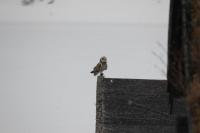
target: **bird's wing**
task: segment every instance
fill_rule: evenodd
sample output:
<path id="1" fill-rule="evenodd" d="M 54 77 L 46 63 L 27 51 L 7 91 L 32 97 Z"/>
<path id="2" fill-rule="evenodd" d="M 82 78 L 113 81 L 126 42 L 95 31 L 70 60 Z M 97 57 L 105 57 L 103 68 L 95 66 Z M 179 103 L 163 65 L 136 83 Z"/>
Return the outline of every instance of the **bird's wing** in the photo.
<path id="1" fill-rule="evenodd" d="M 103 64 L 99 63 L 94 67 L 93 71 L 98 72 L 101 70 L 102 65 Z"/>

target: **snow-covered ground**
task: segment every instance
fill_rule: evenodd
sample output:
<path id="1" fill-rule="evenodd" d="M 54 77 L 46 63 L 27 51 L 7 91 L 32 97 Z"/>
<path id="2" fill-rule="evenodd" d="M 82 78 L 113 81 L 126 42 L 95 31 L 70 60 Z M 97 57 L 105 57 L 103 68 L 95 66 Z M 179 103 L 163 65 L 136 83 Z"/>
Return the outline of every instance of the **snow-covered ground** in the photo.
<path id="1" fill-rule="evenodd" d="M 155 54 L 160 55 L 166 64 L 166 53 L 162 53 L 167 49 L 167 21 L 155 23 L 153 22 L 135 22 L 130 21 L 124 22 L 117 21 L 118 19 L 113 19 L 113 21 L 107 21 L 104 17 L 100 23 L 98 20 L 99 18 L 94 21 L 76 21 L 72 22 L 64 21 L 49 21 L 51 20 L 40 21 L 37 17 L 37 22 L 32 20 L 13 20 L 7 16 L 4 16 L 4 20 L 0 20 L 0 59 L 1 63 L 0 68 L 0 132 L 5 133 L 94 133 L 95 129 L 95 114 L 96 78 L 89 73 L 93 67 L 99 60 L 102 55 L 108 56 L 108 69 L 105 73 L 106 77 L 119 78 L 165 79 L 166 78 L 162 71 L 166 71 L 166 66 Z M 165 15 L 166 10 L 161 10 L 156 19 L 162 18 L 162 11 Z M 81 18 L 75 14 L 73 18 Z M 146 13 L 138 12 L 138 14 L 144 15 Z M 6 15 L 6 13 L 1 12 L 0 15 Z M 92 14 L 89 15 L 88 20 L 91 18 Z M 162 3 L 162 1 L 157 0 L 156 2 Z M 113 15 L 117 18 L 117 14 Z M 163 48 L 158 45 L 161 44 Z"/>

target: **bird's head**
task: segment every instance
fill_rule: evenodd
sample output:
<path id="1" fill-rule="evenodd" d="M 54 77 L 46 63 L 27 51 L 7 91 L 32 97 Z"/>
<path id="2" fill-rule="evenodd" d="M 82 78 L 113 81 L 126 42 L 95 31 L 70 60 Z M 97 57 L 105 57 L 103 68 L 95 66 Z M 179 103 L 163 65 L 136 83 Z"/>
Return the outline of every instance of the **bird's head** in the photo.
<path id="1" fill-rule="evenodd" d="M 100 62 L 105 63 L 107 62 L 107 58 L 104 56 L 100 58 Z"/>

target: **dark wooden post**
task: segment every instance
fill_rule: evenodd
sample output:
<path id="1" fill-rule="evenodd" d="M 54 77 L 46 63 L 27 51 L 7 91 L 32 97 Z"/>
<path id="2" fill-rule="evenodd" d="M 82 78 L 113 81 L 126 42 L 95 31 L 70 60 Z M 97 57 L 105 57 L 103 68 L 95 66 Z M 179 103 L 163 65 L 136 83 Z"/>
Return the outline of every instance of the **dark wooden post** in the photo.
<path id="1" fill-rule="evenodd" d="M 191 25 L 190 39 L 191 51 L 190 49 L 191 57 L 191 61 L 192 81 L 190 82 L 188 82 L 190 91 L 189 90 L 188 95 L 187 97 L 191 114 L 192 118 L 192 122 L 193 130 L 194 133 L 200 133 L 200 4 L 199 0 L 190 0 L 191 9 L 188 11 L 190 11 L 191 19 L 190 21 Z"/>
<path id="2" fill-rule="evenodd" d="M 167 75 L 168 79 L 168 90 L 171 94 L 175 96 L 175 97 L 184 96 L 186 95 L 186 88 L 188 88 L 188 86 L 187 82 L 192 80 L 191 79 L 191 68 L 190 70 L 191 64 L 190 51 L 191 49 L 189 44 L 191 27 L 190 22 L 190 13 L 188 12 L 190 8 L 190 3 L 186 0 L 171 0 L 170 9 L 169 31 L 168 40 L 168 71 Z"/>
<path id="3" fill-rule="evenodd" d="M 96 115 L 96 133 L 178 133 L 182 131 L 181 133 L 188 133 L 187 126 L 185 128 L 185 123 L 180 120 L 187 120 L 187 112 L 184 99 L 179 99 L 174 101 L 175 106 L 173 115 L 169 114 L 168 98 L 167 87 L 167 81 L 163 80 L 153 80 L 131 79 L 122 79 L 104 78 L 99 76 L 97 80 L 97 92 Z"/>
<path id="4" fill-rule="evenodd" d="M 103 102 L 102 104 L 103 98 L 103 88 L 104 90 L 103 83 L 103 79 L 105 79 L 101 76 L 98 76 L 97 80 L 97 84 L 96 97 L 96 133 L 103 133 L 103 117 L 104 119 L 102 110 L 103 106 Z"/>
<path id="5" fill-rule="evenodd" d="M 169 29 L 168 60 L 168 90 L 170 94 L 170 101 L 173 106 L 173 98 L 184 97 L 188 100 L 187 101 L 189 106 L 188 107 L 192 116 L 193 130 L 194 133 L 199 133 L 200 131 L 200 102 L 200 44 L 200 4 L 199 0 L 171 0 L 170 19 Z"/>

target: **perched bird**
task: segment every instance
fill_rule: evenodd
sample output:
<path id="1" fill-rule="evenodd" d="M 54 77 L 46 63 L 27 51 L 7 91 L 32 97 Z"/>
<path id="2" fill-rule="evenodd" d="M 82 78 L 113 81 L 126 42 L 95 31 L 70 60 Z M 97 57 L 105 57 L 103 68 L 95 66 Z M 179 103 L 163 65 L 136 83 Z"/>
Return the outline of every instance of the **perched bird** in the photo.
<path id="1" fill-rule="evenodd" d="M 107 70 L 107 59 L 104 55 L 103 57 L 101 57 L 99 62 L 93 69 L 90 73 L 93 73 L 94 75 L 95 76 L 100 73 L 101 76 L 103 76 L 103 71 L 106 70 Z"/>

